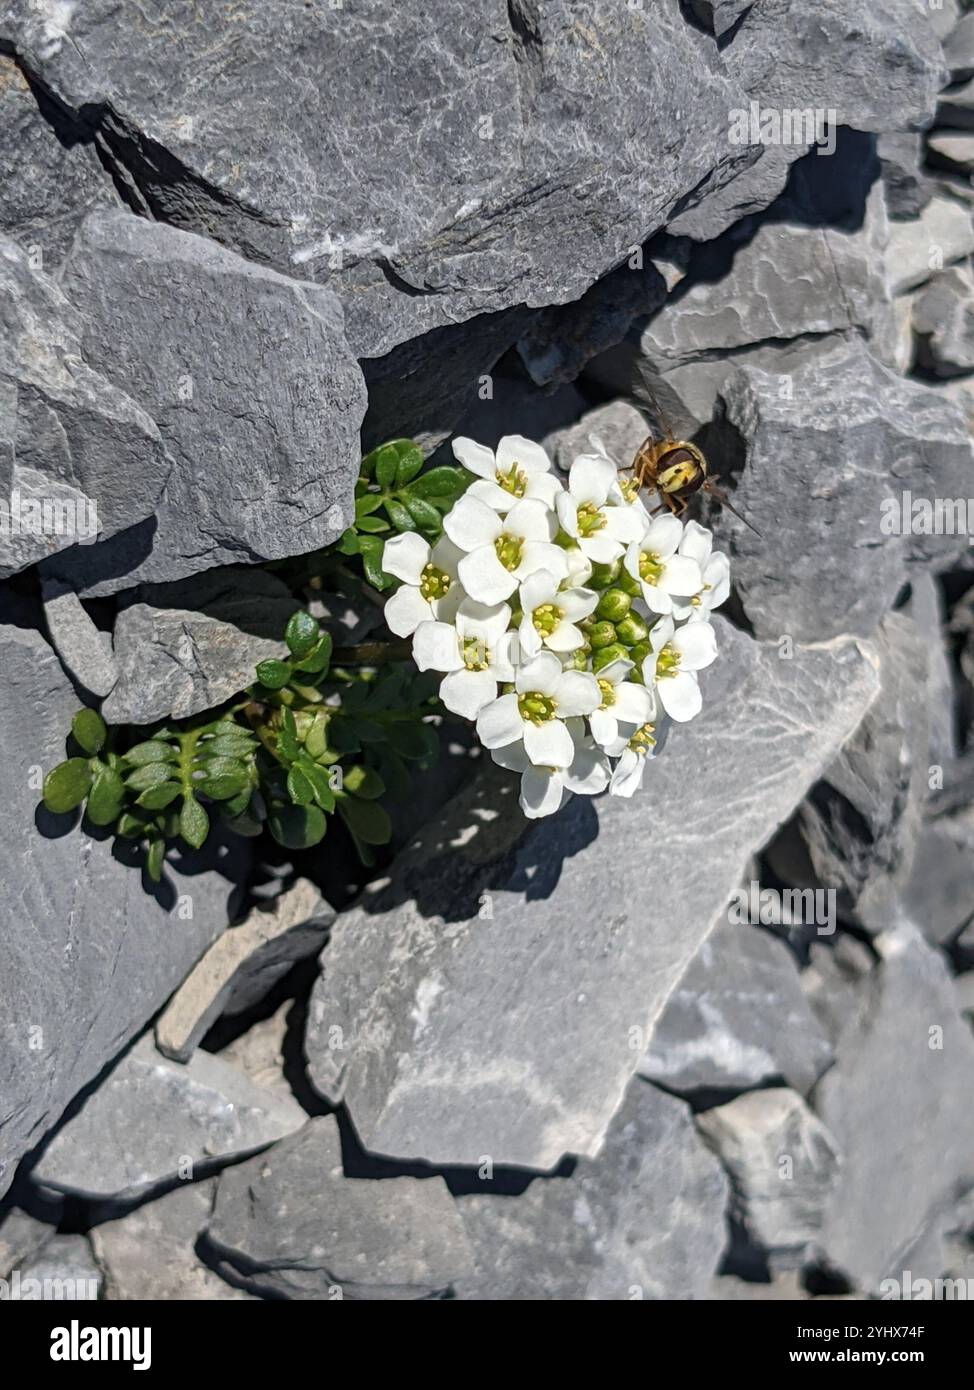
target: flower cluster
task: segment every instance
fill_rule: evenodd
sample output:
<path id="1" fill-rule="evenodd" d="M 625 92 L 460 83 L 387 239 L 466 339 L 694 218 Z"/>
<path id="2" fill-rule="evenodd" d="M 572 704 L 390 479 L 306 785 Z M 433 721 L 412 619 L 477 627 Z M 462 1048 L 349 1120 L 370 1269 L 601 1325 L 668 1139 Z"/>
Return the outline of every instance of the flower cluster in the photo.
<path id="1" fill-rule="evenodd" d="M 640 787 L 662 717 L 687 722 L 702 708 L 697 673 L 716 659 L 716 641 L 708 615 L 729 595 L 728 557 L 714 551 L 708 530 L 667 513 L 653 516 L 595 438 L 592 452 L 574 459 L 565 486 L 539 445 L 519 436 L 506 436 L 493 451 L 466 438 L 454 440 L 454 455 L 475 479 L 443 518 L 443 537 L 433 546 L 411 531 L 385 542 L 381 567 L 402 583 L 385 604 L 386 623 L 397 636 L 411 637 L 417 667 L 444 673 L 439 694 L 445 708 L 476 723 L 477 734 L 496 762 L 521 774 L 521 807 L 530 818 L 556 812 L 570 793 L 632 795 Z"/>

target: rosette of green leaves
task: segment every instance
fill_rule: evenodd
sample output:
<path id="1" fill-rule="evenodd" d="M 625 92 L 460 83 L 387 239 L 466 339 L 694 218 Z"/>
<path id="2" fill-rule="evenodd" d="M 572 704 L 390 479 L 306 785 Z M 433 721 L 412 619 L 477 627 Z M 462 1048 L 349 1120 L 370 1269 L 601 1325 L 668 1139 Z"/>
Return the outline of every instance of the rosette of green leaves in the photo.
<path id="1" fill-rule="evenodd" d="M 393 582 L 381 569 L 381 558 L 385 537 L 391 532 L 417 531 L 432 543 L 442 535 L 442 518 L 471 482 L 471 475 L 460 466 L 442 465 L 424 470 L 424 459 L 420 447 L 408 438 L 386 442 L 363 457 L 359 481 L 355 490 L 355 516 L 353 525 L 344 535 L 339 547 L 343 554 L 360 554 L 366 578 L 376 589 L 383 590 Z"/>

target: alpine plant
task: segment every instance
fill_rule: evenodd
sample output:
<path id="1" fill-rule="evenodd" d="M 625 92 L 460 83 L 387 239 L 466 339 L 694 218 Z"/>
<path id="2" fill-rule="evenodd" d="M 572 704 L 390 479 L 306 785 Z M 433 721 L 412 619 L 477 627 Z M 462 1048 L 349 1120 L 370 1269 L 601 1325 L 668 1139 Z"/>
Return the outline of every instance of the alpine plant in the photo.
<path id="1" fill-rule="evenodd" d="M 439 697 L 446 709 L 474 723 L 480 741 L 498 764 L 519 774 L 521 810 L 532 819 L 555 813 L 571 794 L 631 796 L 641 787 L 665 720 L 688 722 L 702 709 L 698 673 L 717 658 L 717 644 L 709 616 L 729 594 L 729 564 L 704 526 L 664 513 L 653 516 L 620 474 L 597 438 L 562 478 L 539 445 L 515 434 L 501 439 L 495 452 L 465 437 L 453 441 L 453 454 L 474 479 L 443 517 L 441 539 L 432 546 L 411 531 L 385 541 L 381 569 L 400 583 L 384 605 L 390 631 L 409 640 L 418 670 L 440 673 Z"/>

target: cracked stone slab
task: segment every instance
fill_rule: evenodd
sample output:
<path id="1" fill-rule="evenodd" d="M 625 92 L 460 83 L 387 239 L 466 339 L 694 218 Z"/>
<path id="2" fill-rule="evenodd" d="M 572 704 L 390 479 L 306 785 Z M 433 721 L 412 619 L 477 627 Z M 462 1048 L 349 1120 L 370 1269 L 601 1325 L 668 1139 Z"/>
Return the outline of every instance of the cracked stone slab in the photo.
<path id="1" fill-rule="evenodd" d="M 113 689 L 118 679 L 111 634 L 99 630 L 74 591 L 57 581 L 43 580 L 41 586 L 45 622 L 49 638 L 65 668 L 85 690 L 96 696 L 105 697 Z"/>
<path id="2" fill-rule="evenodd" d="M 143 586 L 133 594 L 133 602 L 119 611 L 115 624 L 114 647 L 119 679 L 101 710 L 107 722 L 118 724 L 147 724 L 171 718 L 184 718 L 222 704 L 255 681 L 255 668 L 262 660 L 287 656 L 283 633 L 286 623 L 300 605 L 283 582 L 270 573 L 231 566 L 171 584 Z"/>
<path id="3" fill-rule="evenodd" d="M 944 270 L 926 285 L 917 297 L 912 313 L 913 326 L 919 338 L 917 359 L 920 365 L 938 376 L 951 377 L 974 371 L 974 278 L 969 265 L 965 264 Z"/>
<path id="4" fill-rule="evenodd" d="M 316 549 L 337 538 L 348 523 L 359 458 L 359 431 L 366 405 L 364 382 L 344 336 L 341 304 L 330 291 L 249 262 L 205 238 L 120 211 L 96 211 L 84 219 L 60 278 L 65 292 L 84 318 L 84 360 L 130 394 L 157 424 L 173 468 L 154 521 L 104 544 L 59 559 L 55 572 L 73 579 L 76 588 L 90 594 L 115 592 L 142 582 L 168 582 L 219 565 L 290 557 Z M 136 470 L 119 484 L 124 496 L 140 488 L 142 475 Z"/>
<path id="5" fill-rule="evenodd" d="M 775 647 L 761 646 L 717 619 L 722 658 L 711 670 L 700 719 L 671 733 L 664 755 L 652 767 L 648 794 L 624 805 L 618 798 L 575 798 L 556 818 L 526 823 L 516 810 L 514 780 L 492 769 L 444 809 L 395 863 L 388 883 L 375 885 L 335 926 L 310 1003 L 306 1050 L 312 1082 L 332 1102 L 343 1096 L 362 1143 L 371 1152 L 446 1164 L 480 1164 L 486 1154 L 495 1162 L 549 1170 L 566 1152 L 594 1157 L 666 1002 L 737 885 L 748 856 L 768 839 L 860 721 L 878 689 L 873 662 L 848 639 L 780 661 Z"/>
<path id="6" fill-rule="evenodd" d="M 164 1056 L 155 1046 L 150 1032 L 138 1040 L 59 1129 L 32 1170 L 32 1180 L 43 1187 L 85 1196 L 125 1201 L 146 1195 L 159 1185 L 195 1171 L 199 1166 L 249 1155 L 300 1129 L 307 1117 L 296 1101 L 259 1088 L 244 1074 L 211 1053 L 197 1052 L 185 1066 Z"/>
<path id="7" fill-rule="evenodd" d="M 826 1207 L 839 1175 L 841 1157 L 832 1136 L 799 1095 L 785 1086 L 749 1092 L 697 1116 L 697 1126 L 723 1162 L 732 1183 L 732 1214 L 740 1221 L 753 1245 L 763 1252 L 774 1270 L 798 1266 L 820 1236 Z"/>
<path id="8" fill-rule="evenodd" d="M 938 1209 L 974 1182 L 974 1115 L 966 1101 L 974 1068 L 974 1036 L 958 1012 L 950 976 L 941 954 L 925 943 L 916 928 L 905 921 L 875 940 L 883 960 L 871 983 L 869 1007 L 840 1040 L 837 1061 L 818 1088 L 814 1107 L 843 1153 L 843 1170 L 828 1207 L 821 1243 L 826 1258 L 865 1292 L 876 1292 L 883 1278 L 903 1278 L 910 1249 Z"/>
<path id="9" fill-rule="evenodd" d="M 346 304 L 350 338 L 359 357 L 380 358 L 398 344 L 448 324 L 523 304 L 536 307 L 575 299 L 664 224 L 678 202 L 693 202 L 705 177 L 720 183 L 755 155 L 726 141 L 727 111 L 747 98 L 671 0 L 645 7 L 595 0 L 581 16 L 562 0 L 489 0 L 478 6 L 443 0 L 432 25 L 423 11 L 381 6 L 269 6 L 257 0 L 209 10 L 204 43 L 194 9 L 141 12 L 103 0 L 51 13 L 23 0 L 9 0 L 0 11 L 0 34 L 70 111 L 97 110 L 99 145 L 136 203 L 151 215 L 212 236 L 244 255 L 288 273 L 331 283 Z"/>
<path id="10" fill-rule="evenodd" d="M 311 1119 L 302 1130 L 256 1158 L 225 1171 L 220 1178 L 206 1242 L 230 1276 L 254 1291 L 291 1299 L 406 1300 L 446 1293 L 457 1280 L 471 1272 L 470 1250 L 457 1208 L 442 1178 L 355 1179 L 345 1176 L 337 1121 L 330 1116 Z"/>
<path id="11" fill-rule="evenodd" d="M 792 371 L 772 372 L 751 364 L 738 366 L 721 391 L 728 419 L 743 441 L 746 461 L 734 493 L 734 503 L 760 535 L 725 511 L 711 517 L 720 542 L 731 545 L 734 580 L 757 636 L 814 642 L 845 632 L 867 635 L 873 632 L 915 567 L 947 568 L 967 547 L 964 535 L 909 534 L 911 515 L 897 521 L 904 493 L 927 500 L 968 495 L 972 468 L 971 439 L 962 411 L 940 395 L 890 372 L 858 342 L 833 344 L 825 341 L 780 362 Z"/>
<path id="12" fill-rule="evenodd" d="M 639 1074 L 680 1094 L 741 1091 L 782 1077 L 805 1094 L 832 1060 L 831 1048 L 804 995 L 794 957 L 783 943 L 756 927 L 720 920 L 704 942 L 667 1002 L 652 1035 L 649 1048 L 639 1065 Z"/>
<path id="13" fill-rule="evenodd" d="M 256 908 L 243 922 L 230 928 L 209 948 L 174 995 L 155 1024 L 156 1045 L 167 1057 L 186 1062 L 210 1027 L 221 1015 L 240 1013 L 261 1000 L 296 962 L 318 951 L 336 915 L 315 885 L 302 878 L 275 901 L 271 909 Z"/>
<path id="14" fill-rule="evenodd" d="M 610 1128 L 598 1158 L 579 1160 L 570 1176 L 537 1177 L 518 1197 L 486 1194 L 458 1197 L 458 1206 L 475 1255 L 476 1273 L 459 1284 L 459 1299 L 516 1301 L 701 1299 L 716 1271 L 725 1241 L 724 1214 L 729 1188 L 719 1164 L 699 1140 L 688 1105 L 639 1080 L 634 1082 Z"/>
<path id="15" fill-rule="evenodd" d="M 893 294 L 899 294 L 924 284 L 938 271 L 952 262 L 963 260 L 974 251 L 974 228 L 969 210 L 960 203 L 947 197 L 934 196 L 914 220 L 895 220 L 890 224 L 887 260 Z"/>
<path id="16" fill-rule="evenodd" d="M 16 1163 L 55 1123 L 67 1105 L 146 1024 L 230 920 L 237 885 L 245 877 L 251 853 L 247 844 L 229 845 L 218 838 L 202 853 L 170 856 L 160 887 L 147 893 L 138 869 L 114 856 L 110 840 L 93 839 L 75 826 L 75 816 L 53 816 L 38 808 L 42 774 L 63 758 L 65 737 L 79 703 L 53 651 L 36 630 L 3 625 L 0 629 L 0 733 L 5 751 L 3 788 L 9 822 L 1 845 L 3 881 L 18 886 L 0 905 L 0 937 L 5 943 L 0 1002 L 0 1193 L 9 1185 Z"/>
<path id="17" fill-rule="evenodd" d="M 0 579 L 69 547 L 90 558 L 100 538 L 108 538 L 149 518 L 164 489 L 172 465 L 155 422 L 126 389 L 113 382 L 112 373 L 99 371 L 83 355 L 84 322 L 54 280 L 32 268 L 30 255 L 9 238 L 0 236 L 0 490 L 3 524 L 0 528 Z"/>

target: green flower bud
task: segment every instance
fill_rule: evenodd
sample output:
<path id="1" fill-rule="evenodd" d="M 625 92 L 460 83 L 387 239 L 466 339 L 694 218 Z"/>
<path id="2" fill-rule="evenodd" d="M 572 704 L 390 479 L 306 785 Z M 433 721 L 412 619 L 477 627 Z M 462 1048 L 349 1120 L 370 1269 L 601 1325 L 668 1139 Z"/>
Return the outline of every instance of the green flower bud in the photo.
<path id="1" fill-rule="evenodd" d="M 619 623 L 629 612 L 633 599 L 619 587 L 611 587 L 604 592 L 595 611 L 599 618 L 608 620 L 614 623 Z"/>
<path id="2" fill-rule="evenodd" d="M 636 675 L 643 662 L 650 653 L 651 649 L 651 644 L 647 639 L 639 642 L 632 646 L 629 652 L 629 659 L 636 664 L 637 670 L 632 673 L 632 677 Z"/>
<path id="3" fill-rule="evenodd" d="M 619 643 L 615 642 L 595 652 L 593 656 L 592 665 L 593 672 L 597 672 L 605 666 L 618 659 L 629 659 L 629 652 Z"/>
<path id="4" fill-rule="evenodd" d="M 609 564 L 593 563 L 591 575 L 585 586 L 595 590 L 603 590 L 618 580 L 622 566 L 621 560 L 617 560 Z"/>
<path id="5" fill-rule="evenodd" d="M 621 622 L 617 623 L 617 633 L 620 640 L 628 646 L 645 641 L 648 637 L 649 630 L 647 625 L 637 614 L 630 612 Z"/>
<path id="6" fill-rule="evenodd" d="M 587 636 L 592 649 L 597 649 L 605 647 L 611 643 L 615 643 L 617 639 L 616 629 L 612 623 L 607 621 L 602 621 L 594 624 L 588 631 Z"/>
<path id="7" fill-rule="evenodd" d="M 626 569 L 622 568 L 617 581 L 620 588 L 633 597 L 640 597 L 642 593 L 641 585 Z"/>

